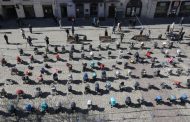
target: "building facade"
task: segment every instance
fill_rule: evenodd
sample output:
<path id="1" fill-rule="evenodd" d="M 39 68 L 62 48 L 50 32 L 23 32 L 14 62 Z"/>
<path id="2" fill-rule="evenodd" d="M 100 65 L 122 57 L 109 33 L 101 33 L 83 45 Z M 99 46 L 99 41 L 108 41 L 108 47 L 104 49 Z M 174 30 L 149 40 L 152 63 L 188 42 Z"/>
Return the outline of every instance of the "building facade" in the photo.
<path id="1" fill-rule="evenodd" d="M 116 16 L 120 18 L 125 18 L 130 17 L 135 15 L 136 16 L 150 18 L 165 17 L 188 16 L 190 16 L 190 0 L 0 0 L 0 15 L 1 17 L 6 19 L 11 18 L 34 18 L 43 17 L 47 18 L 55 16 L 55 17 L 64 18 L 74 17 L 79 18 L 100 17 L 105 18 L 103 17 L 113 18 Z"/>

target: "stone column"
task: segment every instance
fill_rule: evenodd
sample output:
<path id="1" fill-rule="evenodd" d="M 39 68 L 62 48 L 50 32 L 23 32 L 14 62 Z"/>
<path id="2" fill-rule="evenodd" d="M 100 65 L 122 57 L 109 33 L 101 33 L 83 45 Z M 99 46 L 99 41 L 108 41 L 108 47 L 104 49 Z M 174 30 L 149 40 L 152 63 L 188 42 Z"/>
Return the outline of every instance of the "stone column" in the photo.
<path id="1" fill-rule="evenodd" d="M 98 3 L 98 17 L 104 17 L 104 12 L 105 14 L 104 7 L 104 3 Z"/>
<path id="2" fill-rule="evenodd" d="M 18 5 L 18 9 L 16 6 L 16 11 L 18 18 L 25 18 L 25 13 L 24 12 L 23 5 L 19 4 L 16 5 Z"/>
<path id="3" fill-rule="evenodd" d="M 34 2 L 34 9 L 36 18 L 37 17 L 44 17 L 44 15 L 42 5 L 40 1 L 38 0 L 34 0 L 33 4 Z"/>
<path id="4" fill-rule="evenodd" d="M 0 16 L 4 17 L 3 16 L 3 9 L 1 4 L 0 6 Z"/>
<path id="5" fill-rule="evenodd" d="M 148 18 L 152 18 L 150 19 L 154 18 L 155 10 L 156 12 L 157 1 L 152 1 L 150 0 L 149 3 L 147 12 L 146 17 Z"/>
<path id="6" fill-rule="evenodd" d="M 172 1 L 170 1 L 169 10 L 168 8 L 167 16 L 170 14 L 172 5 Z"/>

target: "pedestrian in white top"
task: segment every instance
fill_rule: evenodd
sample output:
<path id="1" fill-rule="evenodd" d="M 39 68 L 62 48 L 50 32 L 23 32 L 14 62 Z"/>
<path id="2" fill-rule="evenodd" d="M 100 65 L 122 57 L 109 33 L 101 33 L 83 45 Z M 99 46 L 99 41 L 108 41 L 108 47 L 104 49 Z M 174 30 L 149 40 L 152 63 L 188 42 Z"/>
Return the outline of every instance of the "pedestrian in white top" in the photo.
<path id="1" fill-rule="evenodd" d="M 180 56 L 181 55 L 181 51 L 182 50 L 178 49 L 177 49 L 176 53 L 177 51 L 177 56 Z"/>
<path id="2" fill-rule="evenodd" d="M 61 19 L 59 19 L 59 24 L 61 30 L 62 27 L 62 23 Z"/>
<path id="3" fill-rule="evenodd" d="M 173 22 L 170 27 L 170 32 L 173 33 L 175 24 L 175 22 Z"/>
<path id="4" fill-rule="evenodd" d="M 120 32 L 121 31 L 120 24 L 119 22 L 117 26 L 117 31 Z"/>
<path id="5" fill-rule="evenodd" d="M 90 55 L 91 59 L 93 59 L 94 55 L 94 54 L 91 50 Z"/>

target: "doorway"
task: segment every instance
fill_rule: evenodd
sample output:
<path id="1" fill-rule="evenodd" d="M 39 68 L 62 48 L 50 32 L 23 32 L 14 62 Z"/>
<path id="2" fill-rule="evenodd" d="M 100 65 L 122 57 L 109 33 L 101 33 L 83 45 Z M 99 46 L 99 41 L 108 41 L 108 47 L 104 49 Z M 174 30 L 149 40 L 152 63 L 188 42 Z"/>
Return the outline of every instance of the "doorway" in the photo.
<path id="1" fill-rule="evenodd" d="M 43 9 L 44 15 L 45 18 L 49 18 L 53 17 L 53 12 L 52 5 L 43 5 Z"/>
<path id="2" fill-rule="evenodd" d="M 113 3 L 110 7 L 109 5 L 109 13 L 108 17 L 110 18 L 114 18 L 116 13 L 116 9 L 115 11 L 116 8 L 114 4 Z"/>
<path id="3" fill-rule="evenodd" d="M 84 5 L 82 4 L 76 4 L 76 16 L 77 18 L 81 18 L 84 17 Z"/>
<path id="4" fill-rule="evenodd" d="M 16 10 L 14 5 L 5 5 L 7 6 L 2 6 L 3 10 L 3 14 L 4 18 L 9 19 L 13 19 L 17 18 L 17 15 Z"/>
<path id="5" fill-rule="evenodd" d="M 24 5 L 23 7 L 26 18 L 34 18 L 35 17 L 35 13 L 34 10 L 33 5 Z"/>
<path id="6" fill-rule="evenodd" d="M 91 17 L 97 17 L 98 13 L 98 4 L 96 3 L 92 3 L 90 6 L 90 13 Z"/>
<path id="7" fill-rule="evenodd" d="M 61 17 L 63 18 L 67 17 L 67 5 L 63 4 L 61 6 L 60 4 L 61 10 Z"/>

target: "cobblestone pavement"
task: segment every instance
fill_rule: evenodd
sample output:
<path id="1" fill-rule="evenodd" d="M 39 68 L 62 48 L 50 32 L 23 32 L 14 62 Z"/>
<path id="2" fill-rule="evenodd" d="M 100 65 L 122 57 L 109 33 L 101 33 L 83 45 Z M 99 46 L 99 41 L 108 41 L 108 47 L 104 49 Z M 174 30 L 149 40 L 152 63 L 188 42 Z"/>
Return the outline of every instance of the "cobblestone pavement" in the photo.
<path id="1" fill-rule="evenodd" d="M 189 117 L 190 105 L 188 102 L 185 106 L 179 105 L 169 105 L 165 104 L 161 105 L 156 105 L 154 99 L 156 95 L 161 95 L 166 102 L 169 95 L 173 94 L 178 97 L 185 92 L 189 97 L 190 95 L 188 89 L 180 88 L 175 88 L 172 81 L 177 80 L 181 81 L 184 86 L 188 77 L 189 76 L 167 76 L 166 72 L 168 68 L 160 68 L 161 74 L 166 77 L 146 78 L 141 78 L 140 73 L 142 68 L 146 69 L 149 75 L 153 75 L 153 70 L 150 66 L 150 64 L 129 64 L 132 70 L 132 74 L 137 76 L 140 78 L 127 78 L 127 69 L 123 68 L 123 64 L 130 61 L 128 60 L 134 55 L 127 55 L 127 59 L 119 59 L 123 63 L 120 65 L 116 65 L 120 71 L 123 77 L 116 79 L 114 74 L 116 70 L 112 70 L 112 65 L 116 63 L 117 58 L 119 54 L 119 50 L 116 50 L 116 42 L 110 43 L 110 48 L 112 48 L 112 58 L 108 60 L 107 50 L 99 51 L 97 47 L 100 42 L 99 40 L 99 36 L 104 34 L 105 27 L 108 29 L 108 34 L 112 36 L 116 41 L 121 39 L 120 38 L 119 34 L 111 34 L 112 28 L 106 26 L 99 28 L 88 26 L 79 26 L 75 28 L 77 34 L 87 35 L 88 41 L 84 42 L 86 50 L 87 49 L 90 42 L 95 50 L 94 52 L 96 58 L 100 53 L 104 58 L 101 60 L 96 60 L 94 61 L 104 63 L 109 70 L 107 71 L 108 81 L 109 79 L 114 90 L 111 90 L 109 94 L 98 95 L 86 94 L 88 95 L 83 94 L 85 83 L 82 82 L 82 78 L 83 74 L 82 69 L 82 63 L 87 62 L 89 68 L 90 60 L 80 59 L 80 52 L 75 52 L 73 57 L 77 60 L 69 61 L 68 54 L 59 54 L 64 61 L 55 61 L 55 54 L 47 54 L 53 61 L 47 63 L 55 69 L 59 69 L 63 72 L 59 74 L 60 83 L 54 83 L 60 94 L 55 96 L 50 95 L 51 90 L 50 86 L 51 82 L 55 82 L 52 79 L 52 75 L 44 75 L 45 84 L 24 84 L 20 76 L 10 75 L 10 69 L 7 67 L 0 67 L 0 78 L 2 83 L 7 79 L 14 79 L 18 84 L 10 85 L 2 85 L 1 88 L 5 88 L 7 92 L 14 95 L 17 89 L 22 89 L 27 94 L 34 96 L 34 91 L 37 86 L 40 86 L 43 92 L 45 92 L 45 98 L 30 98 L 21 99 L 18 104 L 18 107 L 22 108 L 25 103 L 32 103 L 37 108 L 42 100 L 46 100 L 50 107 L 54 105 L 57 101 L 61 101 L 64 107 L 68 108 L 71 101 L 75 101 L 78 108 L 82 108 L 78 114 L 70 115 L 63 113 L 50 115 L 48 112 L 44 116 L 33 114 L 26 116 L 21 116 L 21 118 L 10 116 L 6 117 L 2 115 L 1 120 L 4 121 L 42 121 L 46 122 L 67 120 L 64 121 L 113 121 L 117 122 L 122 121 L 139 121 L 137 122 L 146 121 L 146 122 L 153 121 L 157 122 L 172 121 L 172 122 L 177 121 L 189 122 Z M 37 77 L 40 73 L 39 71 L 44 65 L 42 55 L 34 55 L 33 48 L 37 46 L 40 52 L 45 52 L 45 45 L 44 38 L 47 34 L 50 40 L 50 51 L 53 51 L 53 45 L 65 45 L 67 50 L 69 50 L 71 45 L 66 42 L 66 37 L 65 28 L 60 29 L 56 27 L 45 28 L 35 28 L 33 34 L 28 33 L 28 28 L 24 28 L 27 36 L 32 36 L 34 47 L 27 45 L 26 40 L 22 39 L 20 30 L 16 29 L 0 30 L 1 35 L 0 38 L 0 56 L 3 57 L 12 64 L 16 64 L 16 56 L 19 55 L 18 48 L 22 48 L 26 54 L 33 54 L 35 59 L 43 63 L 35 63 L 31 65 L 34 66 L 30 79 L 37 83 Z M 151 41 L 144 42 L 146 47 L 151 49 L 153 52 L 152 56 L 156 58 L 161 62 L 166 60 L 160 50 L 153 48 L 153 42 L 158 42 L 160 48 L 163 41 L 169 41 L 167 40 L 158 40 L 157 38 L 159 34 L 163 34 L 163 38 L 165 38 L 164 34 L 166 29 L 167 25 L 159 24 L 161 25 L 154 25 L 144 26 L 145 30 L 144 33 L 147 33 L 149 28 L 151 31 Z M 184 55 L 182 63 L 177 65 L 185 69 L 189 68 L 189 63 L 190 49 L 188 45 L 190 36 L 189 35 L 189 29 L 188 25 L 185 25 L 184 30 L 186 32 L 185 37 L 181 44 L 174 42 L 175 48 L 169 49 L 170 54 L 174 56 L 176 55 L 176 51 L 179 47 L 182 51 L 183 56 Z M 135 35 L 139 34 L 139 29 L 130 29 L 123 27 L 122 31 L 126 33 L 123 42 L 121 46 L 126 54 L 126 47 L 129 51 L 129 42 L 134 41 L 140 56 L 145 57 L 146 49 L 142 50 L 138 49 L 141 43 L 130 39 Z M 153 104 L 153 106 L 149 105 L 143 105 L 140 107 L 129 107 L 127 108 L 123 106 L 126 96 L 131 96 L 132 102 L 137 104 L 137 99 L 143 96 L 146 101 Z M 76 92 L 76 94 L 68 93 L 67 88 L 67 78 L 69 73 L 66 66 L 66 62 L 72 63 L 75 72 L 72 72 L 74 81 L 72 83 L 73 88 Z M 134 81 L 139 81 L 142 88 L 145 88 L 137 91 L 129 90 L 126 92 L 119 92 L 119 83 L 124 81 L 128 88 L 133 88 Z M 98 105 L 97 110 L 91 111 L 86 115 L 81 115 L 80 113 L 87 108 L 87 102 L 90 98 L 93 102 L 93 104 Z M 118 108 L 111 108 L 108 102 L 113 95 L 121 106 Z M 5 107 L 9 101 L 5 98 L 0 99 L 1 111 L 6 111 Z M 3 38 L 3 33 L 8 31 L 9 40 L 11 44 L 7 46 Z M 152 83 L 161 90 L 147 90 L 148 83 Z M 165 82 L 173 89 L 161 89 L 159 83 Z M 17 68 L 22 71 L 27 70 L 27 65 L 17 64 Z M 105 82 L 100 81 L 98 80 L 101 89 L 105 90 Z M 29 62 L 29 56 L 20 56 L 24 61 Z M 80 50 L 82 44 L 75 44 L 76 50 Z M 97 77 L 100 78 L 101 74 L 100 70 L 93 69 L 97 72 Z M 91 89 L 94 90 L 94 83 L 89 82 Z M 176 25 L 175 31 L 179 31 L 180 26 Z M 85 51 L 85 55 L 89 57 L 89 52 Z M 88 72 L 90 79 L 93 72 Z M 131 50 L 131 53 L 134 54 L 137 50 Z M 103 47 L 105 47 L 107 43 L 102 43 Z M 49 68 L 49 72 L 53 73 L 53 70 Z M 176 72 L 176 67 L 172 69 Z M 16 101 L 13 97 L 11 101 Z M 70 29 L 70 26 L 66 27 Z M 15 44 L 19 42 L 19 45 Z M 58 50 L 61 50 L 60 46 Z"/>

